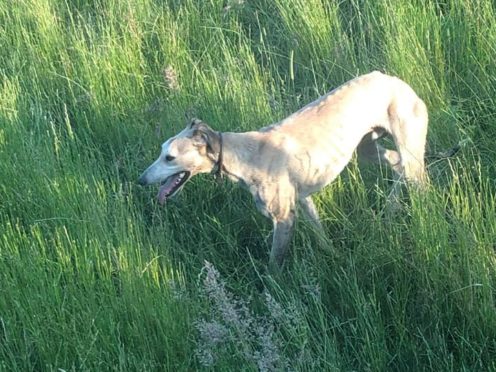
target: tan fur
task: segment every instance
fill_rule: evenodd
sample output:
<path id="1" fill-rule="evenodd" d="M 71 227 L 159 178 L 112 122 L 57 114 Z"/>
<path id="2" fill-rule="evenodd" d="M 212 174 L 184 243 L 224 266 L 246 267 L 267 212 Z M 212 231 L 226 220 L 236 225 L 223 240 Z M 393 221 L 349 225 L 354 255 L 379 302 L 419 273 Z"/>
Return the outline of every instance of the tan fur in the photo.
<path id="1" fill-rule="evenodd" d="M 223 173 L 233 180 L 242 182 L 254 197 L 258 209 L 273 221 L 274 229 L 270 261 L 271 266 L 278 267 L 282 264 L 288 248 L 296 214 L 296 203 L 300 202 L 303 212 L 319 227 L 318 213 L 310 196 L 334 180 L 348 163 L 357 147 L 359 156 L 371 161 L 388 163 L 397 174 L 398 178 L 422 185 L 427 179 L 424 164 L 424 155 L 428 118 L 426 106 L 409 85 L 397 78 L 376 71 L 354 79 L 309 104 L 280 122 L 253 132 L 237 133 L 222 133 Z M 197 173 L 211 172 L 218 160 L 220 149 L 220 135 L 196 118 L 187 128 L 163 144 L 161 157 L 141 175 L 140 183 L 145 184 L 162 181 L 178 171 L 187 170 L 193 175 Z M 386 134 L 391 134 L 398 151 L 388 150 L 380 146 L 375 140 Z M 172 154 L 176 157 L 171 165 L 162 160 L 168 154 Z"/>

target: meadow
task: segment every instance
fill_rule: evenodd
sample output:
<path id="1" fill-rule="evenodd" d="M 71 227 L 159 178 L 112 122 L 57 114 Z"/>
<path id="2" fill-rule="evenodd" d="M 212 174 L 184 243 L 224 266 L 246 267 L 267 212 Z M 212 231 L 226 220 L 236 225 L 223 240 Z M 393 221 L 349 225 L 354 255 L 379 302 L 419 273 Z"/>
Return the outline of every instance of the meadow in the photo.
<path id="1" fill-rule="evenodd" d="M 316 0 L 9 0 L 0 2 L 0 371 L 218 371 L 496 371 L 496 10 L 493 0 L 334 1 Z M 184 128 L 186 117 L 198 116 L 220 131 L 250 131 L 282 119 L 305 104 L 354 77 L 374 69 L 396 75 L 410 84 L 429 107 L 428 154 L 436 154 L 459 144 L 461 150 L 452 158 L 428 158 L 430 186 L 424 193 L 404 193 L 402 210 L 392 218 L 383 211 L 393 175 L 386 167 L 362 166 L 354 160 L 336 181 L 314 196 L 325 228 L 325 242 L 318 238 L 309 224 L 299 220 L 292 243 L 291 257 L 277 278 L 267 273 L 271 223 L 257 212 L 249 194 L 228 181 L 217 182 L 207 174 L 192 179 L 177 198 L 161 207 L 156 200 L 157 187 L 140 188 L 136 178 L 158 155 L 162 141 Z"/>

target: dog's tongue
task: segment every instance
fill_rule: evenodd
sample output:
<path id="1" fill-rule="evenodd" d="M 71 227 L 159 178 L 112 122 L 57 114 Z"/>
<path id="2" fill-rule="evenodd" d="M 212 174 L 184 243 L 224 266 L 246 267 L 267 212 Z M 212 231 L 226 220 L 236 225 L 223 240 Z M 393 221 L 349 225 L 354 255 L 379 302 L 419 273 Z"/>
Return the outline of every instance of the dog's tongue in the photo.
<path id="1" fill-rule="evenodd" d="M 167 198 L 174 190 L 175 185 L 176 187 L 176 182 L 180 180 L 178 175 L 174 175 L 174 176 L 169 177 L 165 182 L 160 188 L 157 197 L 160 204 L 164 204 L 167 199 Z"/>

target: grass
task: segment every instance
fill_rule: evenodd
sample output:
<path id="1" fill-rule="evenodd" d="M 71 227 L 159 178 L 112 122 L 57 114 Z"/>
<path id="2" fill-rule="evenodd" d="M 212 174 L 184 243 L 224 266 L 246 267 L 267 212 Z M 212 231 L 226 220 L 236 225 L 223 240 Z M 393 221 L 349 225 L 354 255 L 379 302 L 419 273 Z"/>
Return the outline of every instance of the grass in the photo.
<path id="1" fill-rule="evenodd" d="M 281 369 L 347 371 L 422 370 L 443 371 L 496 370 L 496 183 L 496 109 L 496 9 L 490 0 L 331 2 L 315 0 L 273 1 L 21 0 L 0 5 L 0 370 L 277 370 Z M 219 130 L 250 131 L 278 120 L 348 79 L 375 69 L 397 75 L 409 82 L 430 107 L 429 151 L 437 152 L 461 142 L 463 148 L 455 158 L 429 163 L 432 187 L 422 195 L 412 194 L 395 220 L 380 215 L 390 186 L 386 168 L 376 177 L 377 168 L 358 169 L 355 163 L 315 198 L 325 226 L 327 244 L 320 243 L 309 226 L 300 220 L 293 241 L 291 259 L 280 278 L 267 276 L 269 222 L 257 213 L 248 194 L 227 182 L 218 184 L 206 175 L 190 181 L 178 200 L 160 208 L 154 199 L 155 190 L 136 186 L 137 175 L 156 157 L 161 142 L 184 126 L 184 116 L 197 115 Z"/>

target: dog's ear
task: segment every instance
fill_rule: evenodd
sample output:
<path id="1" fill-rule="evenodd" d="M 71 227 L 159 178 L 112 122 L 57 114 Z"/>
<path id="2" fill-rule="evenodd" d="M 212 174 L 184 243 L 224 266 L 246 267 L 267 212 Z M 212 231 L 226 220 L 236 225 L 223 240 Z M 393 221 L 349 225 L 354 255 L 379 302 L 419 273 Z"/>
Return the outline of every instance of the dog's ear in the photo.
<path id="1" fill-rule="evenodd" d="M 201 119 L 195 118 L 193 118 L 188 121 L 188 125 L 187 125 L 189 129 L 194 129 L 196 127 L 200 127 L 203 123 L 203 125 L 207 125 Z"/>
<path id="2" fill-rule="evenodd" d="M 191 123 L 189 128 L 193 130 L 192 136 L 193 142 L 198 146 L 205 146 L 208 153 L 216 155 L 220 152 L 220 135 L 206 124 L 199 119 L 193 119 Z"/>

